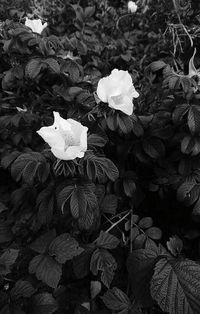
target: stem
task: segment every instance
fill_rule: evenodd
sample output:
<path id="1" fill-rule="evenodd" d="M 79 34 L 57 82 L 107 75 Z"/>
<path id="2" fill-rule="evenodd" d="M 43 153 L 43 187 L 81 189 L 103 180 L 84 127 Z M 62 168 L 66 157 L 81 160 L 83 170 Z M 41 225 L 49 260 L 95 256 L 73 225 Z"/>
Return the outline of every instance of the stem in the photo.
<path id="1" fill-rule="evenodd" d="M 131 211 L 128 212 L 128 213 L 115 223 L 108 229 L 105 231 L 108 232 L 114 228 L 116 226 L 122 221 L 129 215 Z"/>

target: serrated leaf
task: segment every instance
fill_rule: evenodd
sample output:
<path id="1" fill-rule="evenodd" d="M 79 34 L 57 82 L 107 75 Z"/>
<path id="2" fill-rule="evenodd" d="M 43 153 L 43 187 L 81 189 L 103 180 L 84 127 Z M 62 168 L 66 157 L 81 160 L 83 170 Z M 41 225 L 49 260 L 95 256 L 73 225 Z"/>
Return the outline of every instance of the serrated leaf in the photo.
<path id="1" fill-rule="evenodd" d="M 150 64 L 150 68 L 152 72 L 154 72 L 159 71 L 159 70 L 164 68 L 165 66 L 166 68 L 166 63 L 161 60 L 157 61 L 155 61 Z"/>
<path id="2" fill-rule="evenodd" d="M 91 281 L 90 284 L 90 290 L 91 298 L 94 299 L 101 291 L 101 282 L 97 281 Z"/>
<path id="3" fill-rule="evenodd" d="M 167 247 L 170 252 L 175 256 L 179 255 L 181 252 L 183 248 L 183 241 L 176 235 L 171 237 L 170 237 L 166 244 L 167 244 Z"/>
<path id="4" fill-rule="evenodd" d="M 0 243 L 4 243 L 8 242 L 12 240 L 13 236 L 11 229 L 8 223 L 6 222 L 2 222 L 4 221 L 0 222 Z"/>
<path id="5" fill-rule="evenodd" d="M 114 164 L 110 159 L 103 157 L 98 157 L 92 154 L 88 155 L 85 157 L 87 168 L 92 167 L 94 168 L 94 172 L 90 172 L 95 174 L 93 176 L 92 178 L 89 174 L 90 179 L 95 180 L 97 179 L 101 181 L 101 180 L 105 180 L 107 178 L 111 180 L 112 181 L 114 181 L 118 178 L 119 174 L 117 167 Z"/>
<path id="6" fill-rule="evenodd" d="M 154 159 L 156 159 L 164 156 L 165 152 L 165 147 L 163 143 L 160 139 L 155 138 L 151 138 L 147 140 L 144 140 L 142 144 L 143 144 L 143 148 L 146 154 L 150 157 Z"/>
<path id="7" fill-rule="evenodd" d="M 52 71 L 58 74 L 60 71 L 60 67 L 59 63 L 54 59 L 52 58 L 48 58 L 43 62 L 47 64 L 48 64 L 48 65 Z"/>
<path id="8" fill-rule="evenodd" d="M 153 223 L 153 219 L 150 217 L 145 217 L 141 219 L 138 224 L 140 228 L 144 229 L 148 229 L 148 228 L 152 227 Z"/>
<path id="9" fill-rule="evenodd" d="M 113 216 L 116 212 L 118 204 L 118 199 L 116 195 L 112 194 L 107 194 L 104 198 L 101 204 L 101 208 L 103 212 L 109 214 L 113 214 Z"/>
<path id="10" fill-rule="evenodd" d="M 140 234 L 134 238 L 133 245 L 135 250 L 136 249 L 141 249 L 143 248 L 147 238 L 145 234 L 142 233 Z"/>
<path id="11" fill-rule="evenodd" d="M 150 292 L 150 281 L 153 274 L 154 267 L 159 256 L 160 255 L 165 253 L 162 248 L 163 247 L 158 247 L 154 244 L 151 248 L 139 249 L 132 252 L 129 256 L 127 260 L 127 267 L 129 275 L 132 291 L 135 299 L 139 302 L 145 307 L 151 306 L 153 302 Z"/>
<path id="12" fill-rule="evenodd" d="M 31 306 L 30 308 L 31 314 L 53 314 L 58 308 L 57 302 L 56 302 L 55 298 L 51 294 L 47 292 L 43 292 L 32 297 L 31 302 Z"/>
<path id="13" fill-rule="evenodd" d="M 56 236 L 56 232 L 55 229 L 49 231 L 43 235 L 42 235 L 33 242 L 31 243 L 30 248 L 38 253 L 42 254 L 46 252 L 48 250 L 50 243 L 54 240 Z"/>
<path id="14" fill-rule="evenodd" d="M 70 198 L 70 205 L 71 213 L 73 217 L 73 218 L 78 219 L 80 214 L 82 213 L 83 215 L 86 211 L 87 205 L 86 197 L 85 194 L 83 190 L 80 186 L 76 186 L 73 191 Z"/>
<path id="15" fill-rule="evenodd" d="M 90 134 L 87 139 L 88 146 L 103 147 L 105 146 L 108 140 L 107 137 L 104 136 L 104 137 L 98 134 Z"/>
<path id="16" fill-rule="evenodd" d="M 54 239 L 51 243 L 49 247 L 49 253 L 51 256 L 55 256 L 55 258 L 59 263 L 64 264 L 67 260 L 71 260 L 74 257 L 81 254 L 84 250 L 85 249 L 81 248 L 76 240 L 69 235 L 71 234 L 64 233 Z"/>
<path id="17" fill-rule="evenodd" d="M 28 62 L 25 69 L 26 76 L 30 77 L 31 79 L 35 79 L 37 77 L 41 70 L 42 66 L 42 64 L 41 59 L 37 58 L 39 59 L 33 59 Z"/>
<path id="18" fill-rule="evenodd" d="M 32 286 L 30 282 L 22 280 L 18 280 L 15 284 L 13 288 L 12 288 L 10 292 L 10 297 L 11 295 L 12 300 L 16 300 L 20 298 L 21 297 L 26 298 L 30 298 L 37 290 Z"/>
<path id="19" fill-rule="evenodd" d="M 37 278 L 37 279 L 42 281 L 50 287 L 55 289 L 57 287 L 62 275 L 62 265 L 60 264 L 51 257 L 43 254 L 34 257 L 31 261 L 29 265 L 29 273 L 31 274 L 35 274 Z"/>
<path id="20" fill-rule="evenodd" d="M 151 293 L 152 297 L 156 300 L 163 311 L 172 314 L 198 314 L 200 307 L 200 265 L 188 259 L 182 260 L 173 259 L 169 260 L 162 258 L 156 264 L 151 282 Z"/>
<path id="21" fill-rule="evenodd" d="M 116 270 L 117 266 L 116 262 L 114 258 L 107 250 L 101 249 L 96 249 L 93 253 L 91 258 L 90 265 L 90 269 L 93 274 L 96 275 L 98 274 L 98 271 L 101 271 L 101 280 L 104 285 L 108 288 L 109 288 L 112 281 L 114 277 L 114 271 Z"/>
<path id="22" fill-rule="evenodd" d="M 19 252 L 19 250 L 15 249 L 6 249 L 0 257 L 0 275 L 6 275 L 10 273 L 11 272 L 11 268 L 14 264 L 18 256 Z"/>
<path id="23" fill-rule="evenodd" d="M 197 133 L 199 133 L 200 131 L 200 111 L 198 107 L 194 105 L 192 105 L 189 110 L 188 115 L 188 126 L 192 134 Z"/>
<path id="24" fill-rule="evenodd" d="M 71 185 L 67 186 L 61 190 L 61 191 L 58 195 L 57 199 L 58 205 L 58 206 L 61 210 L 63 214 L 64 212 L 64 208 L 66 203 L 70 198 L 72 194 L 75 187 L 73 186 L 75 185 Z"/>
<path id="25" fill-rule="evenodd" d="M 145 232 L 147 236 L 154 240 L 160 240 L 162 237 L 162 232 L 159 228 L 155 227 L 150 227 L 152 228 L 147 229 Z"/>
<path id="26" fill-rule="evenodd" d="M 86 248 L 85 249 L 80 255 L 74 257 L 72 261 L 73 262 L 73 266 L 74 272 L 77 278 L 79 279 L 83 278 L 89 274 L 90 270 L 90 263 L 91 257 L 95 249 L 95 246 L 90 246 Z"/>
<path id="27" fill-rule="evenodd" d="M 131 179 L 124 179 L 123 181 L 123 185 L 125 194 L 129 197 L 133 197 L 134 194 L 136 190 L 136 186 L 135 182 Z"/>
<path id="28" fill-rule="evenodd" d="M 119 245 L 120 241 L 118 238 L 107 232 L 101 231 L 99 236 L 95 241 L 96 246 L 100 248 L 109 249 L 113 249 L 115 248 Z"/>
<path id="29" fill-rule="evenodd" d="M 184 201 L 188 199 L 189 197 L 190 199 L 190 193 L 192 189 L 196 186 L 196 183 L 194 182 L 183 182 L 185 183 L 181 184 L 177 191 L 177 198 L 178 200 L 183 202 Z"/>
<path id="30" fill-rule="evenodd" d="M 108 290 L 101 298 L 108 309 L 112 310 L 113 311 L 117 311 L 117 313 L 122 314 L 128 314 L 131 307 L 131 303 L 127 295 L 121 290 L 115 287 L 113 288 Z"/>

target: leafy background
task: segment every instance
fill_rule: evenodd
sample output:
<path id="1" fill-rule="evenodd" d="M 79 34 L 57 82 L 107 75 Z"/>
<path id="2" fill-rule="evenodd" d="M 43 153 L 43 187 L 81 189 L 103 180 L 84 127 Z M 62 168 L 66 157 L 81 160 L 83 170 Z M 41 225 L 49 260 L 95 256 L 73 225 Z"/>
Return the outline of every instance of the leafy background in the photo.
<path id="1" fill-rule="evenodd" d="M 200 313 L 200 307 L 200 140 L 199 77 L 188 77 L 188 64 L 196 46 L 195 66 L 199 68 L 199 38 L 200 6 L 198 1 L 170 0 L 138 0 L 138 11 L 134 14 L 128 14 L 126 1 L 85 1 L 44 0 L 22 1 L 0 0 L 0 80 L 0 178 L 0 313 L 98 313 Z M 56 160 L 47 146 L 36 132 L 41 126 L 52 124 L 52 111 L 58 111 L 62 117 L 76 119 L 89 128 L 88 149 L 84 158 L 66 162 Z M 129 117 L 118 111 L 110 110 L 106 104 L 100 103 L 96 95 L 96 87 L 100 78 L 109 74 L 113 68 L 128 70 L 140 95 L 134 102 L 135 106 L 134 114 Z M 39 18 L 49 23 L 41 36 L 33 33 L 24 24 L 27 15 L 31 18 Z"/>

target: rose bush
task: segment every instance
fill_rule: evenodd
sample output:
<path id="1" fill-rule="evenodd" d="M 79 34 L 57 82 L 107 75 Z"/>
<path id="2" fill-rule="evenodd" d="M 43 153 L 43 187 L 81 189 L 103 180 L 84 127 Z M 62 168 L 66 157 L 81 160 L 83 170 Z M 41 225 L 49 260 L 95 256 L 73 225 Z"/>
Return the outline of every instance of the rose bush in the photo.
<path id="1" fill-rule="evenodd" d="M 0 313 L 41 314 L 99 314 L 184 313 L 199 314 L 200 302 L 200 170 L 200 111 L 199 107 L 200 89 L 197 80 L 199 76 L 199 24 L 200 8 L 199 1 L 177 1 L 144 0 L 135 2 L 139 9 L 136 14 L 127 13 L 128 4 L 127 0 L 68 0 L 0 0 L 0 178 Z M 24 24 L 26 16 L 37 19 L 40 27 L 33 31 Z M 40 36 L 43 26 L 38 20 L 46 22 L 48 26 Z"/>
<path id="2" fill-rule="evenodd" d="M 52 126 L 47 127 L 43 127 L 36 132 L 44 139 L 44 141 L 48 143 L 51 148 L 51 150 L 55 157 L 62 160 L 72 160 L 76 158 L 82 158 L 87 149 L 87 132 L 88 128 L 84 126 L 80 123 L 72 119 L 68 119 L 66 120 L 61 117 L 58 112 L 53 112 L 54 116 L 54 122 Z"/>
<path id="3" fill-rule="evenodd" d="M 97 94 L 101 101 L 106 103 L 107 102 L 110 108 L 121 111 L 130 116 L 133 112 L 133 108 L 134 108 L 132 100 L 135 98 L 139 97 L 139 95 L 134 86 L 133 87 L 132 79 L 128 71 L 118 70 L 119 69 L 114 69 L 109 76 L 103 78 L 99 80 L 97 88 Z"/>

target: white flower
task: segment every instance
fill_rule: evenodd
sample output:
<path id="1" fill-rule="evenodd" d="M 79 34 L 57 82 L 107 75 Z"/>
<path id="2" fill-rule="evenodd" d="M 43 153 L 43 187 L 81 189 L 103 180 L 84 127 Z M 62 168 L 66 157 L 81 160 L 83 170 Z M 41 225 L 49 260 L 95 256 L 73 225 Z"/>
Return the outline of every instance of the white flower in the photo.
<path id="1" fill-rule="evenodd" d="M 115 69 L 114 69 L 109 76 L 103 78 L 99 80 L 97 88 L 97 94 L 101 101 L 106 103 L 107 102 L 109 106 L 110 107 L 116 110 L 119 110 L 123 112 L 128 115 L 131 115 L 133 112 L 133 101 L 132 103 L 133 98 L 137 98 L 139 95 L 137 91 L 135 89 L 133 85 L 131 75 L 126 71 Z"/>
<path id="2" fill-rule="evenodd" d="M 137 4 L 133 1 L 128 1 L 128 12 L 133 13 L 135 13 L 136 12 L 138 8 Z"/>
<path id="3" fill-rule="evenodd" d="M 45 22 L 43 25 L 40 19 L 32 19 L 34 20 L 29 19 L 26 17 L 25 25 L 30 28 L 31 28 L 31 30 L 35 33 L 41 34 L 43 30 L 43 29 L 47 27 L 47 23 Z"/>
<path id="4" fill-rule="evenodd" d="M 84 126 L 80 123 L 72 119 L 63 119 L 58 112 L 53 112 L 54 116 L 54 124 L 48 127 L 43 127 L 37 132 L 44 140 L 44 141 L 48 143 L 54 156 L 62 160 L 72 160 L 76 158 L 83 158 L 84 154 L 87 149 L 87 132 L 88 128 Z"/>

